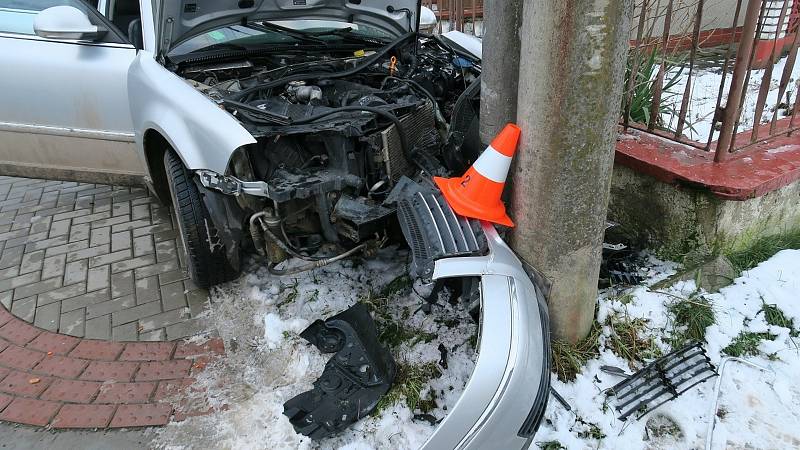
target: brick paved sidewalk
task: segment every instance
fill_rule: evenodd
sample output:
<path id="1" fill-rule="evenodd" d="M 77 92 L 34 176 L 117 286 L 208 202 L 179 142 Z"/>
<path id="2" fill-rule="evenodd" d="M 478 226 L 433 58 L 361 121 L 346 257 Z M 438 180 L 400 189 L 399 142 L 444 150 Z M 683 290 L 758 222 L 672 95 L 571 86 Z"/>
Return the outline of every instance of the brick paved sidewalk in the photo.
<path id="1" fill-rule="evenodd" d="M 209 300 L 206 292 L 195 287 L 185 274 L 185 257 L 169 209 L 155 202 L 144 189 L 6 177 L 0 176 L 0 371 L 0 421 L 55 428 L 109 428 L 155 426 L 209 412 L 204 393 L 193 384 L 195 375 L 212 359 L 225 353 L 221 339 L 211 339 L 200 345 L 173 340 L 209 331 L 198 315 Z M 172 342 L 112 342 L 117 341 L 159 341 L 167 339 Z"/>
<path id="2" fill-rule="evenodd" d="M 166 425 L 170 420 L 180 421 L 189 416 L 210 413 L 203 391 L 193 386 L 194 376 L 205 368 L 209 360 L 224 354 L 222 340 L 212 339 L 202 344 L 178 342 L 123 343 L 83 339 L 48 332 L 27 324 L 0 306 L 0 420 L 30 425 L 57 428 L 115 428 Z M 187 395 L 191 392 L 200 392 L 196 395 Z"/>
<path id="3" fill-rule="evenodd" d="M 144 189 L 7 177 L 0 177 L 0 302 L 16 316 L 43 329 L 79 337 L 125 341 L 147 341 L 172 340 L 206 331 L 206 325 L 195 317 L 204 309 L 208 294 L 193 285 L 186 275 L 183 250 L 169 210 L 150 197 Z"/>

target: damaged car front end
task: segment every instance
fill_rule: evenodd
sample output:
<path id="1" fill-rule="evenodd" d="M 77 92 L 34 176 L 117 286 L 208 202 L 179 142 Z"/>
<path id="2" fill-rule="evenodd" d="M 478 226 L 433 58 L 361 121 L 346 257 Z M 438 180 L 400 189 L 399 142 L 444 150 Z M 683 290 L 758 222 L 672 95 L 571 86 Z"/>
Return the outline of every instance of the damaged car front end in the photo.
<path id="1" fill-rule="evenodd" d="M 172 22 L 170 35 L 178 44 L 162 55 L 166 67 L 236 121 L 237 129 L 252 137 L 230 150 L 218 149 L 217 153 L 231 152 L 224 167 L 219 157 L 200 157 L 175 145 L 173 149 L 194 178 L 207 215 L 202 224 L 187 224 L 205 229 L 199 246 L 208 248 L 207 255 L 224 254 L 229 273 L 237 272 L 242 247 L 253 248 L 268 259 L 274 273 L 285 274 L 297 272 L 301 268 L 281 269 L 275 267 L 291 258 L 305 260 L 304 270 L 379 246 L 392 233 L 394 211 L 383 203 L 399 178 L 422 172 L 437 175 L 448 174 L 447 161 L 464 164 L 464 136 L 476 127 L 474 104 L 480 75 L 480 61 L 471 54 L 455 49 L 438 37 L 422 37 L 413 31 L 419 3 L 409 1 L 356 6 L 356 2 L 323 1 L 302 15 L 288 13 L 267 0 L 251 14 L 223 8 L 216 15 L 199 5 Z M 192 15 L 207 16 L 227 15 L 239 20 L 235 26 L 192 25 Z M 214 275 L 220 272 L 196 270 L 199 286 L 210 286 L 231 278 Z M 190 266 L 209 265 L 209 257 L 194 257 L 188 247 Z M 330 256 L 316 257 L 325 244 Z M 335 14 L 327 12 L 343 2 Z"/>
<path id="2" fill-rule="evenodd" d="M 164 0 L 158 10 L 155 60 L 169 72 L 169 78 L 141 57 L 129 83 L 149 95 L 149 103 L 131 107 L 156 185 L 159 178 L 147 145 L 150 128 L 161 134 L 166 181 L 186 248 L 191 276 L 198 286 L 209 287 L 236 277 L 243 252 L 257 251 L 274 275 L 292 275 L 359 254 L 367 256 L 402 233 L 412 251 L 411 275 L 432 283 L 455 282 L 479 326 L 476 367 L 460 399 L 429 437 L 423 449 L 527 449 L 542 419 L 549 395 L 550 359 L 547 307 L 534 270 L 526 268 L 500 237 L 493 224 L 456 215 L 430 179 L 461 172 L 477 158 L 481 145 L 477 135 L 481 58 L 441 37 L 417 34 L 421 3 L 415 0 L 381 1 L 323 0 L 314 2 L 273 0 L 226 2 Z M 315 437 L 332 435 L 370 412 L 394 376 L 394 365 L 367 325 L 346 325 L 356 312 L 316 324 L 304 337 L 325 353 L 333 353 L 322 379 L 286 407 L 296 431 Z M 153 98 L 166 99 L 171 93 L 186 100 L 161 110 Z M 213 123 L 201 124 L 200 109 Z M 343 334 L 330 342 L 320 337 Z M 345 352 L 351 344 L 361 352 Z"/>

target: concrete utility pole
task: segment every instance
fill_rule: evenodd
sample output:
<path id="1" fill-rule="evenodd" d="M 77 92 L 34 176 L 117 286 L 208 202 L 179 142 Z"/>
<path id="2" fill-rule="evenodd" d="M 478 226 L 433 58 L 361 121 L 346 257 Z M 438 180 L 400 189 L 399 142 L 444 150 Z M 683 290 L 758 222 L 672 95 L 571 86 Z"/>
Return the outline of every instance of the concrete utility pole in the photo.
<path id="1" fill-rule="evenodd" d="M 507 123 L 515 121 L 517 106 L 520 42 L 519 31 L 523 0 L 484 0 L 484 30 L 482 64 L 481 102 L 480 113 L 481 120 L 480 137 L 483 144 L 488 145 Z"/>
<path id="2" fill-rule="evenodd" d="M 616 125 L 620 115 L 621 94 L 628 46 L 631 0 L 524 0 L 521 39 L 517 122 L 523 132 L 513 171 L 512 216 L 517 224 L 510 241 L 522 257 L 541 271 L 552 284 L 549 301 L 553 338 L 576 342 L 587 335 L 593 320 L 613 161 Z M 507 50 L 485 48 L 484 55 Z"/>

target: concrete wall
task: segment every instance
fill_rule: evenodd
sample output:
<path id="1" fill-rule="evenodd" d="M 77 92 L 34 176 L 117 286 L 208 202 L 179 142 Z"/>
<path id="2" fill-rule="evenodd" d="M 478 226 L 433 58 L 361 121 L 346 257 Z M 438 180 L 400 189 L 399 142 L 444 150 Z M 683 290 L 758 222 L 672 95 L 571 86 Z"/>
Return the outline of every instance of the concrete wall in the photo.
<path id="1" fill-rule="evenodd" d="M 719 249 L 736 249 L 745 247 L 756 238 L 780 233 L 790 229 L 800 228 L 800 181 L 757 198 L 744 201 L 730 201 L 721 199 L 705 191 L 664 183 L 649 176 L 640 174 L 617 163 L 614 168 L 608 219 L 620 225 L 609 231 L 608 242 L 623 242 L 642 248 L 654 249 L 661 257 L 679 261 L 687 257 L 701 259 Z"/>

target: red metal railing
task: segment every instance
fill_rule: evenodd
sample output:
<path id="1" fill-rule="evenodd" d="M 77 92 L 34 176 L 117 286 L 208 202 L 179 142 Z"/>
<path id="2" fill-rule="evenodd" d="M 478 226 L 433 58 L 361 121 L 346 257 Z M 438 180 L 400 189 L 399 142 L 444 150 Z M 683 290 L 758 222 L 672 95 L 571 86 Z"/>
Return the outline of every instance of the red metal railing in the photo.
<path id="1" fill-rule="evenodd" d="M 483 0 L 423 0 L 422 4 L 434 11 L 439 21 L 437 32 L 445 32 L 455 30 L 473 34 L 478 36 L 482 36 L 483 4 Z"/>
<path id="2" fill-rule="evenodd" d="M 708 151 L 715 151 L 715 161 L 724 161 L 733 153 L 767 138 L 795 131 L 800 125 L 795 123 L 800 86 L 791 86 L 800 38 L 800 0 L 730 0 L 726 2 L 714 2 L 703 0 L 639 0 L 636 6 L 635 37 L 632 41 L 623 104 L 623 126 L 637 128 Z M 715 102 L 707 117 L 694 118 L 689 114 L 694 105 L 710 106 L 712 98 L 694 89 L 698 83 L 707 88 L 708 80 L 719 77 Z M 694 127 L 701 123 L 707 134 L 697 136 Z M 649 102 L 649 111 L 631 110 Z M 784 101 L 784 96 L 793 90 L 795 98 Z M 776 69 L 783 66 L 779 79 L 775 80 Z M 654 75 L 647 72 L 641 80 L 641 71 L 649 68 Z M 745 143 L 740 133 L 749 129 Z M 664 92 L 675 87 L 683 89 L 677 92 Z M 787 118 L 779 118 L 781 110 Z"/>

